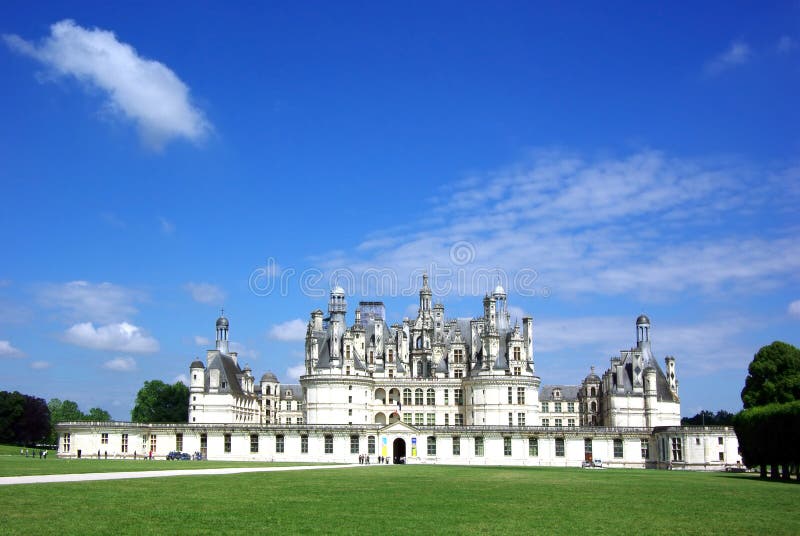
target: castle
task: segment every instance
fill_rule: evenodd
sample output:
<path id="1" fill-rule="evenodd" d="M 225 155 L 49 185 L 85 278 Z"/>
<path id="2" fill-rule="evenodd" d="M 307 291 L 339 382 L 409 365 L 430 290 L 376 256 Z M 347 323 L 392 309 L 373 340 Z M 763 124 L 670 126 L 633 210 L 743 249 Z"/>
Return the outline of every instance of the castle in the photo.
<path id="1" fill-rule="evenodd" d="M 128 452 L 130 436 L 142 436 L 142 451 L 160 449 L 165 439 L 173 450 L 196 450 L 212 458 L 329 461 L 353 461 L 353 455 L 379 456 L 397 463 L 479 463 L 533 465 L 576 465 L 602 458 L 609 466 L 718 468 L 740 460 L 733 429 L 681 427 L 675 358 L 667 356 L 662 369 L 650 350 L 650 319 L 643 314 L 636 319 L 636 345 L 612 358 L 602 377 L 592 371 L 577 385 L 542 385 L 534 365 L 534 320 L 528 316 L 512 323 L 505 290 L 499 285 L 482 299 L 482 315 L 471 319 L 448 319 L 443 304 L 433 302 L 427 275 L 423 277 L 417 316 L 389 326 L 382 302 L 359 302 L 352 325 L 347 323 L 347 302 L 344 290 L 337 286 L 331 291 L 326 315 L 320 309 L 311 312 L 305 339 L 305 371 L 298 385 L 284 385 L 269 371 L 256 381 L 249 366 L 241 367 L 236 352 L 229 351 L 229 321 L 224 315 L 216 320 L 216 347 L 207 352 L 205 364 L 198 359 L 190 364 L 189 423 L 170 425 L 99 424 L 100 428 L 123 428 Z M 77 438 L 93 435 L 78 423 L 62 427 L 61 455 L 71 455 Z M 99 439 L 109 445 L 109 431 Z"/>

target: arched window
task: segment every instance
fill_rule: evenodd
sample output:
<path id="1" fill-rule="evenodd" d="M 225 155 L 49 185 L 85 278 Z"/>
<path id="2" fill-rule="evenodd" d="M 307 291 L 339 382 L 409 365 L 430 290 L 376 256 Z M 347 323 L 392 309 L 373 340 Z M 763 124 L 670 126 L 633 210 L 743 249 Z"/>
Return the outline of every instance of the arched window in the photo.
<path id="1" fill-rule="evenodd" d="M 269 395 L 271 394 L 271 388 L 272 387 L 268 386 L 266 388 L 266 394 Z"/>
<path id="2" fill-rule="evenodd" d="M 591 404 L 591 410 L 592 412 L 596 412 L 597 410 L 597 405 L 595 401 L 592 401 Z"/>
<path id="3" fill-rule="evenodd" d="M 426 401 L 427 405 L 435 405 L 435 392 L 433 388 L 428 388 L 426 394 Z"/>
<path id="4" fill-rule="evenodd" d="M 421 336 L 419 336 L 416 341 L 416 349 L 422 349 L 423 347 L 423 337 Z"/>
<path id="5" fill-rule="evenodd" d="M 421 361 L 417 363 L 417 377 L 422 377 L 423 375 L 423 364 Z"/>
<path id="6" fill-rule="evenodd" d="M 414 392 L 415 398 L 415 405 L 423 405 L 423 390 L 419 388 L 415 390 L 415 394 Z"/>
<path id="7" fill-rule="evenodd" d="M 592 387 L 590 393 L 592 397 L 595 397 L 596 395 L 596 388 L 594 387 Z"/>
<path id="8" fill-rule="evenodd" d="M 411 392 L 410 388 L 406 388 L 404 389 L 403 390 L 403 404 L 407 405 L 411 405 Z"/>

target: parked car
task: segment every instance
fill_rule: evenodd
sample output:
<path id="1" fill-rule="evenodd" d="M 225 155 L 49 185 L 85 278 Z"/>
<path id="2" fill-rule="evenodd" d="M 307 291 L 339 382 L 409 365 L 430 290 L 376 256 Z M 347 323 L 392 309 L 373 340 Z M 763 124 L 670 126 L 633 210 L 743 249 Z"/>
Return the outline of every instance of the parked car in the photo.
<path id="1" fill-rule="evenodd" d="M 186 460 L 190 461 L 192 460 L 192 456 L 188 453 L 183 452 L 185 453 L 180 453 L 180 460 Z"/>

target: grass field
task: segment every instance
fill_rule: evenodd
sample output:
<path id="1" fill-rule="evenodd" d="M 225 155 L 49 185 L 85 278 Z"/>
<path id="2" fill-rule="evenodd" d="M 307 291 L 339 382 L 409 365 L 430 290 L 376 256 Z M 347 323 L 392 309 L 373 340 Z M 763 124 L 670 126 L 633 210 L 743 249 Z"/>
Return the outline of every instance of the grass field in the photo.
<path id="1" fill-rule="evenodd" d="M 173 477 L 156 479 L 7 486 L 0 487 L 0 514 L 4 533 L 19 534 L 133 533 L 206 534 L 222 532 L 259 532 L 294 534 L 301 532 L 334 533 L 511 533 L 672 534 L 800 534 L 800 485 L 759 481 L 755 476 L 658 471 L 426 466 L 407 465 L 284 473 Z"/>

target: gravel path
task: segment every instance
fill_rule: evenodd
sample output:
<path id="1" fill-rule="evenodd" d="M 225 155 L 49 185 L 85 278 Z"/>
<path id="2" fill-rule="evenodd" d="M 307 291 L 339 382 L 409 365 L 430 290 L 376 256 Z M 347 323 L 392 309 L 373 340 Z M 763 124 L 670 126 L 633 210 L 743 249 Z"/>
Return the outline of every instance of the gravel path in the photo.
<path id="1" fill-rule="evenodd" d="M 344 469 L 358 467 L 366 467 L 365 465 L 353 464 L 349 465 L 290 466 L 262 467 L 240 467 L 205 469 L 168 470 L 152 471 L 135 471 L 100 473 L 70 474 L 39 475 L 0 477 L 0 485 L 34 484 L 43 483 L 73 482 L 164 477 L 175 476 L 206 475 L 219 475 L 243 473 L 310 470 L 331 469 Z"/>

